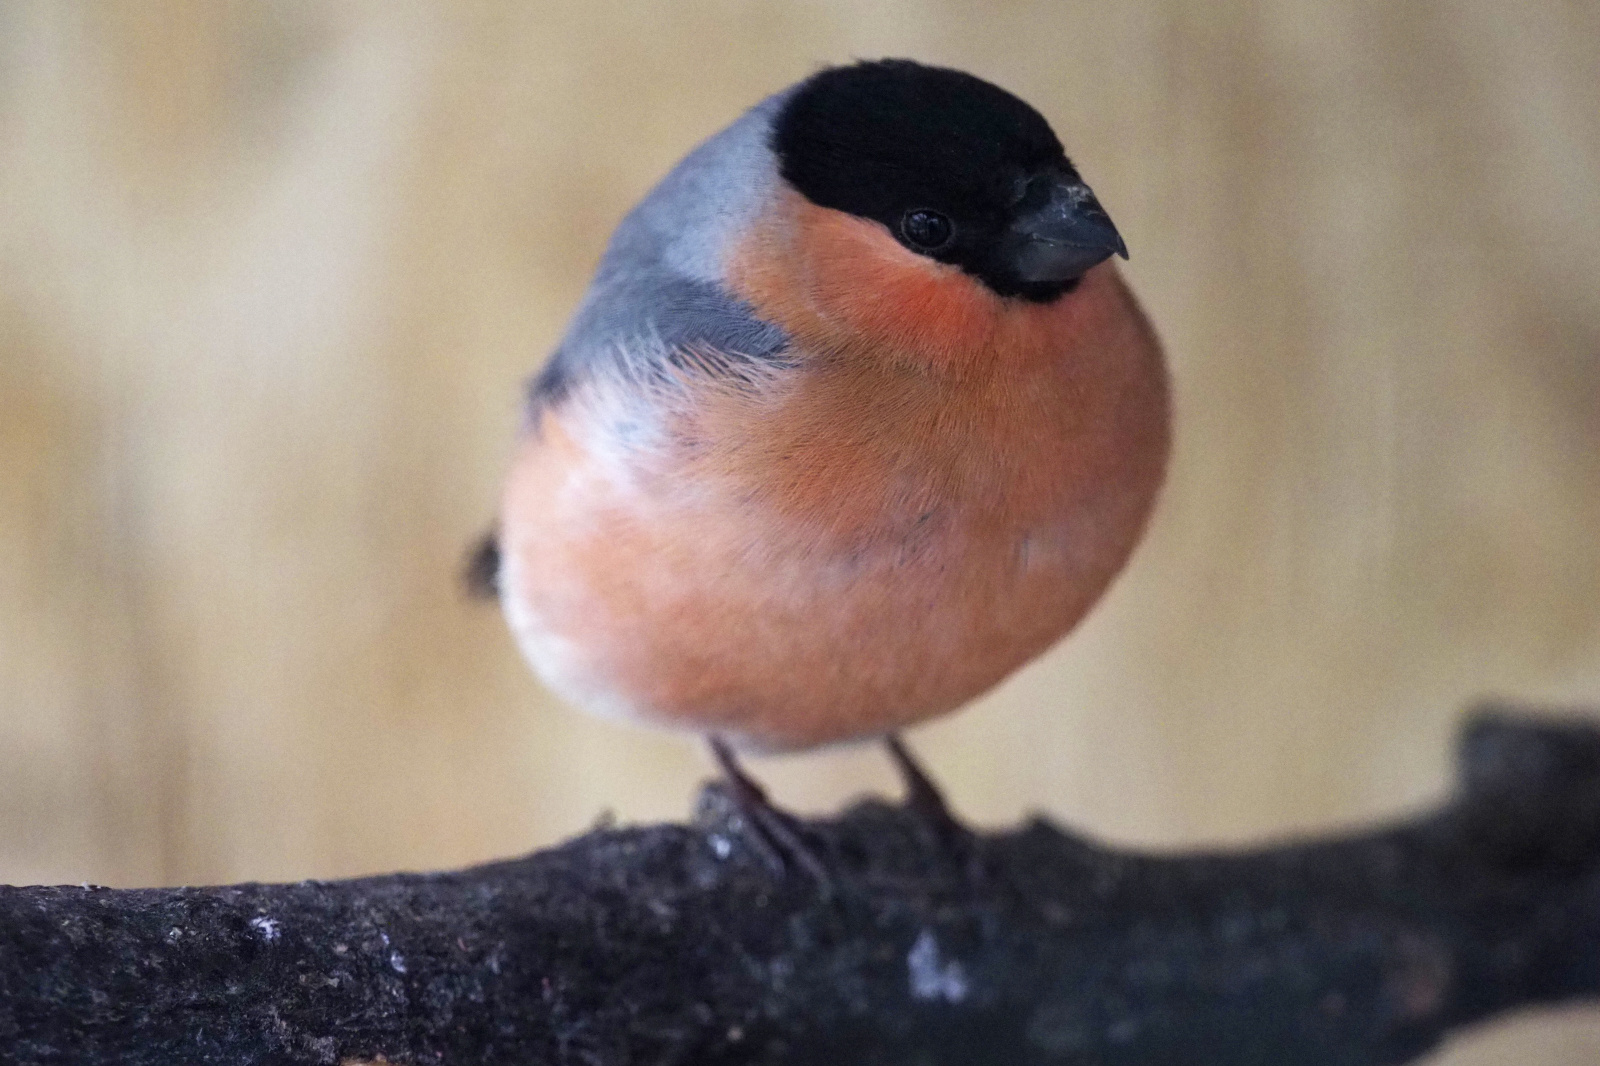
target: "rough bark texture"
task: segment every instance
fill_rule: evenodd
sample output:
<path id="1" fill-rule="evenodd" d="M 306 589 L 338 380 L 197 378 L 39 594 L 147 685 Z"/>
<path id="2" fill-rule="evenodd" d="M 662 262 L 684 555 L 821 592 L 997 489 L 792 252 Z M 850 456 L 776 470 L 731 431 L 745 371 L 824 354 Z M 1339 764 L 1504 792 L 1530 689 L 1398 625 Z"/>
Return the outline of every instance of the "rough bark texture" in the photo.
<path id="1" fill-rule="evenodd" d="M 719 789 L 708 789 L 696 824 L 599 831 L 525 859 L 451 873 L 294 884 L 120 891 L 72 887 L 0 889 L 0 1047 L 12 1063 L 319 1063 L 382 1058 L 398 1063 L 723 1064 L 1296 1064 L 1393 1064 L 1417 1057 L 1451 1030 L 1504 1010 L 1600 994 L 1600 730 L 1588 725 L 1484 713 L 1465 732 L 1457 797 L 1433 813 L 1371 833 L 1228 855 L 1148 856 L 1109 850 L 1040 822 L 947 846 L 905 810 L 874 802 L 805 828 L 834 881 L 829 894 L 804 872 L 776 875 Z"/>

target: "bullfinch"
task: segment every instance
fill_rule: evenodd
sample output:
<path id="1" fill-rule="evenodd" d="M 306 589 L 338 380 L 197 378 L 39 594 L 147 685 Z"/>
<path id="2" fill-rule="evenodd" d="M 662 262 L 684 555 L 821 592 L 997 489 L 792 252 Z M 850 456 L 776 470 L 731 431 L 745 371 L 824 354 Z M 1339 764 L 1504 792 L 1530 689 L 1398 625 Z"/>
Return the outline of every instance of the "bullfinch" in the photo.
<path id="1" fill-rule="evenodd" d="M 861 738 L 886 738 L 915 798 L 938 808 L 937 796 L 894 737 L 898 729 L 957 709 L 1054 644 L 1097 602 L 1137 544 L 1162 480 L 1169 448 L 1169 391 L 1160 344 L 1111 258 L 1127 254 L 1121 236 L 1042 115 L 1013 94 L 966 73 L 895 59 L 828 68 L 763 101 L 691 152 L 620 222 L 561 343 L 527 391 L 524 425 L 503 494 L 497 529 L 473 564 L 480 581 L 496 589 L 521 652 L 555 693 L 600 714 L 707 734 L 734 783 L 761 799 L 734 762 L 733 750 L 793 750 Z"/>

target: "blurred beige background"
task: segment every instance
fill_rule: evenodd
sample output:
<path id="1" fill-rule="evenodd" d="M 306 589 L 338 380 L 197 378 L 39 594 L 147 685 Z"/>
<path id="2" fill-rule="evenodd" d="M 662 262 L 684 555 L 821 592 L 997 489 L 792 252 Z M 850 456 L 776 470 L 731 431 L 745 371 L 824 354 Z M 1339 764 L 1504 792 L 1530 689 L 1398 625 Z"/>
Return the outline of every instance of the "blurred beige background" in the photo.
<path id="1" fill-rule="evenodd" d="M 495 611 L 464 600 L 454 582 L 461 551 L 490 518 L 516 418 L 519 383 L 550 350 L 616 219 L 688 148 L 759 98 L 827 62 L 895 53 L 962 67 L 1005 84 L 1045 111 L 1129 239 L 1131 276 L 1171 350 L 1180 416 L 1176 462 L 1158 521 L 1128 576 L 1073 639 L 967 713 L 912 736 L 963 812 L 996 824 L 1037 808 L 1115 840 L 1169 846 L 1241 841 L 1387 816 L 1432 800 L 1445 785 L 1450 732 L 1465 701 L 1484 693 L 1600 703 L 1600 7 L 1583 0 L 1015 3 L 899 0 L 883 3 L 318 2 L 311 0 L 9 0 L 0 7 L 0 881 L 141 884 L 319 877 L 454 865 L 516 853 L 580 831 L 608 808 L 626 820 L 680 817 L 708 764 L 688 741 L 591 721 L 555 704 L 525 673 Z M 785 803 L 818 811 L 893 781 L 877 752 L 845 751 L 757 763 Z M 1451 1062 L 1594 1062 L 1600 1023 L 1580 1013 L 1463 1042 Z"/>

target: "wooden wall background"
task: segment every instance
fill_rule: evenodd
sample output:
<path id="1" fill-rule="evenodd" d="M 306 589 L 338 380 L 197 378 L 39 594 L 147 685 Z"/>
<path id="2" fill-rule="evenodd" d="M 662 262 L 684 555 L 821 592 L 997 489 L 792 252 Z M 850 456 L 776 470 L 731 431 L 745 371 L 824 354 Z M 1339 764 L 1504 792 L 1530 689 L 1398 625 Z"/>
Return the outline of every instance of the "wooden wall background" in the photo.
<path id="1" fill-rule="evenodd" d="M 459 864 L 517 852 L 579 831 L 609 807 L 625 819 L 679 817 L 708 763 L 684 740 L 592 722 L 554 704 L 524 672 L 496 614 L 462 600 L 453 581 L 460 551 L 490 516 L 523 378 L 551 347 L 617 217 L 687 148 L 760 97 L 830 60 L 901 53 L 970 69 L 1013 88 L 1047 112 L 1129 238 L 1132 278 L 1171 348 L 1180 414 L 1176 465 L 1160 516 L 1134 567 L 1078 636 L 973 709 L 914 736 L 964 812 L 995 823 L 1039 808 L 1114 839 L 1167 846 L 1243 840 L 1370 819 L 1429 801 L 1445 782 L 1448 737 L 1463 701 L 1483 693 L 1600 702 L 1600 8 L 1587 0 L 963 2 L 337 2 L 330 0 L 9 0 L 0 7 L 0 880 L 139 884 L 317 877 Z M 1450 1062 L 1588 1063 L 1600 1053 L 1600 1019 L 1582 1011 L 1463 1043 Z M 787 803 L 819 810 L 892 780 L 875 752 L 847 751 L 759 764 Z"/>

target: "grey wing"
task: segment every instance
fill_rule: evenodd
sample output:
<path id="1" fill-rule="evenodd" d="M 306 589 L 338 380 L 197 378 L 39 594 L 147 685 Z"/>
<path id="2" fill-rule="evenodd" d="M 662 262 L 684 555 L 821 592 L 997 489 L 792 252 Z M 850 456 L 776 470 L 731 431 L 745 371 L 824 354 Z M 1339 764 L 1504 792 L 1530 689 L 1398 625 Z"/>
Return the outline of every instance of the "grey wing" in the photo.
<path id="1" fill-rule="evenodd" d="M 737 374 L 741 365 L 780 357 L 790 341 L 781 328 L 761 320 L 752 308 L 721 285 L 723 255 L 727 246 L 766 207 L 778 182 L 776 160 L 769 146 L 770 119 L 781 102 L 781 94 L 764 101 L 690 153 L 619 224 L 600 263 L 595 278 L 557 351 L 529 386 L 530 413 L 567 395 L 574 383 L 598 370 L 617 366 L 631 372 L 651 370 L 686 352 L 716 352 L 715 366 Z"/>
<path id="2" fill-rule="evenodd" d="M 785 330 L 762 319 L 745 302 L 723 291 L 717 284 L 663 272 L 626 278 L 598 278 L 560 346 L 530 383 L 527 396 L 530 414 L 563 398 L 577 381 L 604 368 L 617 368 L 645 378 L 677 361 L 684 352 L 718 352 L 717 364 L 726 372 L 737 373 L 742 365 L 763 364 L 782 359 L 791 342 Z"/>

